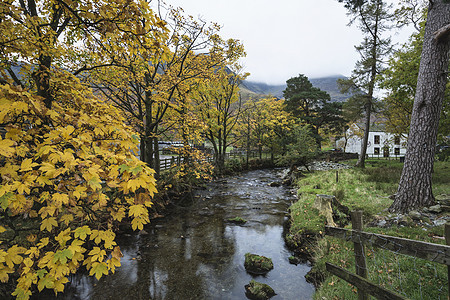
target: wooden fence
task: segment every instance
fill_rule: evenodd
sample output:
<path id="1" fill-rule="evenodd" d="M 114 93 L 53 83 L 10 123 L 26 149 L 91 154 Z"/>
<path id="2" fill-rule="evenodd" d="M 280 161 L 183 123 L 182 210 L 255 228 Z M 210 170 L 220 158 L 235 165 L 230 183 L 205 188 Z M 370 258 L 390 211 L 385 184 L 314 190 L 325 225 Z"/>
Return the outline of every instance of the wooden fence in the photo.
<path id="1" fill-rule="evenodd" d="M 165 170 L 169 169 L 173 166 L 175 165 L 179 165 L 183 160 L 184 159 L 180 156 L 171 156 L 173 157 L 162 159 L 160 159 L 160 170 Z M 230 153 L 226 153 L 225 158 L 226 160 L 233 159 L 242 159 L 246 157 L 246 153 L 244 152 L 232 152 Z M 249 158 L 259 158 L 259 153 L 256 151 L 251 151 L 249 154 Z M 271 153 L 267 152 L 262 152 L 262 156 L 261 154 L 262 159 L 267 159 L 271 158 Z M 214 161 L 212 156 L 205 156 L 205 161 L 210 162 Z"/>
<path id="2" fill-rule="evenodd" d="M 356 275 L 340 267 L 327 262 L 326 267 L 327 271 L 343 279 L 358 288 L 358 299 L 363 300 L 368 299 L 368 295 L 371 295 L 378 299 L 407 299 L 405 297 L 367 280 L 367 274 L 365 249 L 364 245 L 368 245 L 385 249 L 398 253 L 431 261 L 447 265 L 448 267 L 449 295 L 450 292 L 450 224 L 445 224 L 445 237 L 447 245 L 436 244 L 413 240 L 365 232 L 362 231 L 363 220 L 361 211 L 356 211 L 351 213 L 353 230 L 326 226 L 325 234 L 331 236 L 344 239 L 354 243 Z"/>

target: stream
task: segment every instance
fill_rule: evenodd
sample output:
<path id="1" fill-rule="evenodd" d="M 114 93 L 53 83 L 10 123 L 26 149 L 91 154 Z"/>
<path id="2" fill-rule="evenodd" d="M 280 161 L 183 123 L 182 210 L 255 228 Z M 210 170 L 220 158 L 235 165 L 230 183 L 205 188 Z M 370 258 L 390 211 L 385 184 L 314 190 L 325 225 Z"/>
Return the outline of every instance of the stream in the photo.
<path id="1" fill-rule="evenodd" d="M 175 208 L 165 218 L 154 220 L 139 234 L 121 236 L 116 239 L 124 255 L 120 268 L 116 269 L 116 273 L 102 277 L 98 282 L 95 278 L 78 274 L 71 277 L 71 282 L 57 299 L 196 299 L 246 299 L 244 287 L 252 278 L 259 282 L 270 284 L 277 294 L 272 299 L 311 299 L 314 291 L 314 286 L 306 282 L 304 276 L 311 269 L 308 264 L 292 265 L 287 258 L 293 254 L 286 247 L 282 235 L 288 207 L 294 199 L 293 191 L 284 186 L 274 187 L 269 186 L 270 182 L 281 181 L 279 174 L 281 170 L 256 170 L 209 183 L 205 190 L 197 191 L 189 202 Z M 248 252 L 272 258 L 274 267 L 266 276 L 251 276 L 244 270 L 244 255 Z M 245 225 L 235 225 L 226 220 L 234 217 L 241 217 L 248 221 Z"/>

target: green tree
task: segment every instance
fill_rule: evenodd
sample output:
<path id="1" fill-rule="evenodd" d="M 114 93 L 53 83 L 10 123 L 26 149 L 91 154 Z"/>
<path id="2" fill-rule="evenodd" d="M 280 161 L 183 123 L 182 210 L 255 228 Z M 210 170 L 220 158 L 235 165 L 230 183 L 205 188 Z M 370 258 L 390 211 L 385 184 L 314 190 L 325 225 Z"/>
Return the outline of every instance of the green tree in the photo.
<path id="1" fill-rule="evenodd" d="M 351 78 L 347 80 L 340 80 L 339 82 L 343 90 L 348 90 L 359 91 L 352 99 L 354 102 L 353 107 L 363 109 L 361 116 L 365 118 L 364 135 L 361 145 L 361 152 L 356 166 L 364 168 L 371 120 L 371 116 L 375 103 L 374 93 L 376 86 L 377 76 L 382 70 L 382 60 L 391 50 L 390 43 L 390 39 L 382 37 L 383 32 L 391 28 L 389 24 L 392 19 L 392 15 L 388 12 L 388 8 L 384 1 L 380 0 L 346 0 L 339 0 L 339 2 L 344 2 L 349 14 L 352 18 L 349 25 L 355 22 L 359 23 L 358 27 L 365 36 L 361 45 L 355 47 L 361 56 L 361 59 L 357 62 Z"/>
<path id="2" fill-rule="evenodd" d="M 289 165 L 292 169 L 300 166 L 304 166 L 309 171 L 308 163 L 312 161 L 317 155 L 318 151 L 315 138 L 313 134 L 308 125 L 297 125 L 289 132 L 290 139 L 290 143 L 286 145 L 286 151 L 278 160 L 279 163 Z"/>
<path id="3" fill-rule="evenodd" d="M 409 129 L 419 71 L 421 53 L 422 51 L 426 14 L 422 14 L 421 22 L 415 19 L 415 27 L 419 30 L 411 36 L 409 42 L 404 45 L 402 49 L 398 50 L 388 62 L 388 66 L 382 74 L 382 79 L 380 83 L 381 88 L 388 90 L 388 94 L 383 100 L 383 114 L 386 118 L 386 128 L 389 132 L 407 137 Z M 448 114 L 448 107 L 450 104 L 450 90 L 447 83 L 446 92 L 440 118 L 438 132 L 438 141 L 442 142 L 450 133 Z"/>
<path id="4" fill-rule="evenodd" d="M 287 86 L 283 93 L 286 100 L 285 103 L 285 109 L 301 121 L 309 125 L 313 135 L 314 135 L 318 149 L 321 150 L 321 137 L 319 132 L 321 129 L 330 130 L 336 127 L 338 122 L 342 122 L 341 111 L 342 107 L 340 103 L 334 103 L 330 102 L 330 95 L 326 92 L 314 87 L 306 76 L 301 73 L 299 76 L 291 78 L 286 81 Z"/>

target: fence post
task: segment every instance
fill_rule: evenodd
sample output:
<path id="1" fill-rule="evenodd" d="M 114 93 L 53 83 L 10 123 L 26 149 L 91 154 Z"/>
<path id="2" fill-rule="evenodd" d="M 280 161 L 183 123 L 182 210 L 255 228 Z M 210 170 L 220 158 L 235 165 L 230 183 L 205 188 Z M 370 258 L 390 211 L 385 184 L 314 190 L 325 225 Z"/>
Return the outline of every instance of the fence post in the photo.
<path id="1" fill-rule="evenodd" d="M 367 271 L 365 257 L 364 245 L 358 242 L 354 242 L 355 262 L 356 274 L 364 278 L 367 278 Z M 352 225 L 352 230 L 362 231 L 363 227 L 363 215 L 362 211 L 351 211 Z M 362 290 L 358 288 L 358 300 L 368 300 L 368 295 Z"/>
<path id="2" fill-rule="evenodd" d="M 446 223 L 445 226 L 445 233 L 444 231 L 446 243 L 448 245 L 450 245 L 450 223 Z M 450 300 L 450 266 L 447 266 L 448 270 L 448 299 Z"/>

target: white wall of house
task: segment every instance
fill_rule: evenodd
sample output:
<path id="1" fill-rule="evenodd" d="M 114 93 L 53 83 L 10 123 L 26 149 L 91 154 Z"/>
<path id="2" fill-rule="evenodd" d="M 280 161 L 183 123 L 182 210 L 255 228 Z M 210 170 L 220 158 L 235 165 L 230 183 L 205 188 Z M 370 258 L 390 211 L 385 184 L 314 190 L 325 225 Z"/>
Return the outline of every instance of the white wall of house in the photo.
<path id="1" fill-rule="evenodd" d="M 402 137 L 396 138 L 396 136 L 390 133 L 375 131 L 377 132 L 369 132 L 369 136 L 368 145 L 366 153 L 371 157 L 393 157 L 404 156 L 406 153 L 406 139 Z M 358 136 L 352 136 L 348 141 L 344 152 L 356 153 L 361 154 L 361 147 L 362 139 Z"/>

